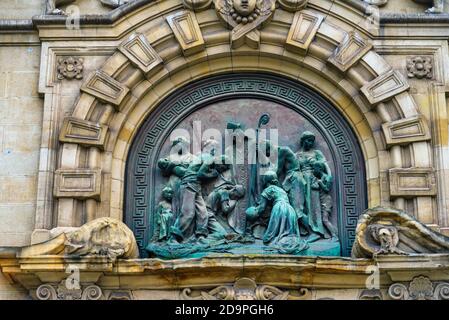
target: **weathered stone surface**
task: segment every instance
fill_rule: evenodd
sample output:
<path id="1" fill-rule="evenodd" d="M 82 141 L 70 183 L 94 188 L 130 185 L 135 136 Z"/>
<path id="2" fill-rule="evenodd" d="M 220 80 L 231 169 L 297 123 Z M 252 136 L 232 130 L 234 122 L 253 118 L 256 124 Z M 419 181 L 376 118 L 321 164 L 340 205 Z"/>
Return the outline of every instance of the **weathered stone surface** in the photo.
<path id="1" fill-rule="evenodd" d="M 388 290 L 388 294 L 391 299 L 396 300 L 449 300 L 449 282 L 432 282 L 430 278 L 425 276 L 419 276 L 413 278 L 411 282 L 407 286 L 403 283 L 395 283 L 390 286 Z"/>
<path id="2" fill-rule="evenodd" d="M 55 197 L 60 198 L 90 199 L 99 199 L 101 191 L 101 170 L 99 169 L 91 170 L 93 169 L 58 169 L 55 174 L 55 184 L 54 193 Z"/>
<path id="3" fill-rule="evenodd" d="M 292 24 L 289 31 L 286 42 L 286 47 L 288 50 L 302 54 L 306 53 L 308 49 L 310 44 L 313 40 L 322 22 L 324 17 L 309 11 L 300 11 L 295 14 Z"/>
<path id="4" fill-rule="evenodd" d="M 205 47 L 205 43 L 199 26 L 196 17 L 192 12 L 186 11 L 182 11 L 177 13 L 167 16 L 167 21 L 182 49 L 185 56 L 188 56 L 203 50 Z"/>
<path id="5" fill-rule="evenodd" d="M 116 219 L 104 217 L 89 222 L 78 228 L 69 229 L 49 241 L 23 248 L 19 254 L 20 257 L 24 258 L 54 255 L 61 255 L 65 257 L 99 256 L 107 257 L 111 259 L 121 258 L 128 259 L 133 259 L 138 258 L 138 254 L 137 245 L 132 231 L 122 222 Z"/>
<path id="6" fill-rule="evenodd" d="M 293 12 L 301 10 L 307 6 L 308 0 L 280 0 L 278 1 L 281 8 L 287 11 Z"/>
<path id="7" fill-rule="evenodd" d="M 392 70 L 381 75 L 372 81 L 363 86 L 361 90 L 364 95 L 368 100 L 371 105 L 374 105 L 387 100 L 409 89 L 409 85 L 405 78 L 397 71 Z"/>
<path id="8" fill-rule="evenodd" d="M 359 220 L 356 232 L 356 238 L 351 255 L 355 258 L 370 258 L 377 254 L 397 254 L 402 255 L 421 254 L 444 253 L 449 252 L 449 238 L 439 233 L 434 231 L 416 220 L 403 211 L 389 208 L 376 207 L 376 208 L 366 210 Z"/>
<path id="9" fill-rule="evenodd" d="M 102 71 L 98 70 L 91 74 L 84 84 L 82 85 L 81 90 L 92 95 L 100 100 L 111 104 L 117 108 L 130 90 L 125 86 Z"/>
<path id="10" fill-rule="evenodd" d="M 425 196 L 432 196 L 436 195 L 436 181 L 434 171 L 432 168 L 394 168 L 389 170 L 390 194 L 393 197 L 402 197 Z"/>
<path id="11" fill-rule="evenodd" d="M 76 1 L 81 13 L 81 28 L 68 30 L 65 17 L 41 17 L 34 20 L 39 30 L 39 36 L 31 21 L 0 21 L 0 43 L 0 178 L 1 186 L 0 217 L 0 246 L 27 246 L 32 228 L 51 228 L 55 226 L 54 215 L 53 175 L 61 160 L 69 167 L 100 167 L 107 173 L 101 186 L 106 198 L 101 202 L 65 199 L 66 224 L 77 223 L 84 217 L 86 207 L 97 210 L 94 214 L 121 217 L 123 210 L 124 172 L 127 151 L 141 123 L 166 95 L 189 82 L 215 74 L 242 71 L 265 72 L 300 80 L 331 99 L 336 109 L 348 116 L 348 125 L 353 128 L 365 154 L 368 202 L 390 204 L 388 171 L 392 164 L 399 167 L 420 166 L 436 168 L 438 197 L 424 196 L 414 190 L 393 195 L 395 205 L 404 205 L 419 219 L 437 229 L 447 230 L 448 176 L 448 132 L 446 91 L 447 83 L 447 59 L 448 15 L 418 15 L 425 7 L 412 1 L 391 1 L 378 12 L 360 1 L 309 1 L 309 11 L 326 17 L 308 47 L 289 52 L 285 44 L 296 8 L 303 8 L 305 1 L 281 0 L 268 26 L 254 30 L 261 34 L 256 47 L 252 41 L 229 44 L 230 31 L 216 22 L 216 13 L 207 0 L 193 1 L 190 6 L 201 27 L 204 43 L 203 50 L 185 57 L 164 18 L 181 10 L 182 1 L 142 1 L 111 13 L 97 1 Z M 156 260 L 126 261 L 114 265 L 90 259 L 37 258 L 18 261 L 12 256 L 0 262 L 3 274 L 17 276 L 16 283 L 22 283 L 34 293 L 40 284 L 56 286 L 66 278 L 65 267 L 72 262 L 84 269 L 89 280 L 99 286 L 117 286 L 137 288 L 147 297 L 178 297 L 180 290 L 174 284 L 192 288 L 193 297 L 199 291 L 209 292 L 218 286 L 233 284 L 244 272 L 259 285 L 274 283 L 281 289 L 295 290 L 306 283 L 314 298 L 357 298 L 366 281 L 366 268 L 375 264 L 380 270 L 384 289 L 395 283 L 404 284 L 410 293 L 411 280 L 421 272 L 430 273 L 433 290 L 441 283 L 447 283 L 448 258 L 443 254 L 435 255 L 427 253 L 419 256 L 381 255 L 363 265 L 357 260 L 271 260 L 246 257 L 232 260 L 228 257 L 204 261 L 161 262 Z M 105 73 L 133 91 L 132 101 L 123 97 L 119 113 L 101 102 L 117 107 L 120 96 L 109 84 L 92 93 L 78 96 L 80 81 L 56 81 L 56 63 L 59 56 L 85 57 L 85 77 L 93 70 L 103 69 Z M 112 133 L 107 152 L 72 145 L 61 150 L 58 138 L 63 119 L 68 116 L 106 124 Z M 115 47 L 136 29 L 143 32 L 160 56 L 171 65 L 166 69 L 152 68 L 145 81 L 140 71 L 144 60 L 132 60 Z M 333 67 L 327 60 L 354 27 L 376 46 L 344 72 Z M 394 86 L 388 81 L 372 92 L 372 108 L 368 111 L 358 91 L 361 84 L 390 70 L 412 75 L 410 93 L 394 94 Z M 29 19 L 43 10 L 41 4 L 24 0 L 2 0 L 0 15 L 4 18 Z M 408 69 L 406 57 L 432 57 L 432 75 L 429 63 L 423 68 L 414 62 Z M 426 189 L 426 178 L 409 176 L 404 184 Z M 13 287 L 0 280 L 0 298 L 14 296 Z M 409 120 L 421 114 L 427 121 L 429 131 L 420 130 L 420 121 Z M 376 236 L 393 236 L 390 228 L 380 228 Z M 394 246 L 384 246 L 385 252 L 394 252 Z M 377 17 L 384 25 L 376 30 Z M 330 284 L 334 287 L 317 290 L 312 286 L 326 287 Z M 278 273 L 291 267 L 293 272 Z M 382 99 L 384 106 L 374 107 Z M 382 289 L 384 299 L 389 293 Z M 140 288 L 151 287 L 154 292 Z"/>
<path id="12" fill-rule="evenodd" d="M 401 145 L 408 144 L 413 142 L 426 141 L 431 139 L 431 136 L 427 121 L 423 116 L 415 116 L 417 117 L 406 118 L 395 121 L 384 123 L 382 127 L 386 140 L 387 146 L 397 145 Z"/>
<path id="13" fill-rule="evenodd" d="M 341 71 L 345 72 L 359 61 L 367 52 L 371 50 L 372 46 L 373 45 L 356 32 L 349 32 L 341 44 L 337 47 L 332 55 L 327 61 L 336 67 Z"/>
<path id="14" fill-rule="evenodd" d="M 146 37 L 142 34 L 132 34 L 129 38 L 122 43 L 118 48 L 127 58 L 143 72 L 147 75 L 151 73 L 156 72 L 160 69 L 162 62 L 163 62 L 159 55 L 153 48 Z"/>
<path id="15" fill-rule="evenodd" d="M 60 133 L 59 140 L 62 142 L 72 143 L 76 143 L 85 146 L 95 146 L 100 148 L 104 148 L 104 145 L 108 128 L 106 125 L 101 125 L 101 124 L 89 121 L 77 119 L 72 117 L 67 117 L 69 118 L 64 119 L 63 125 Z"/>

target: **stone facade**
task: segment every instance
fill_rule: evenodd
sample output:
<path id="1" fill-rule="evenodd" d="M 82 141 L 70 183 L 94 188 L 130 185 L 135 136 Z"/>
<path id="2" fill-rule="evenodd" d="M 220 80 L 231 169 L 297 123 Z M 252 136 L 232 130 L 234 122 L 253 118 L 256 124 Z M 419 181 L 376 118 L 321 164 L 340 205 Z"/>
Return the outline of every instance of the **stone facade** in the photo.
<path id="1" fill-rule="evenodd" d="M 356 299 L 374 298 L 391 299 L 447 299 L 447 273 L 442 269 L 449 269 L 444 235 L 449 236 L 449 157 L 447 88 L 449 84 L 449 55 L 448 44 L 449 6 L 444 2 L 444 13 L 423 14 L 427 7 L 412 1 L 388 0 L 380 8 L 362 0 L 336 0 L 282 1 L 267 7 L 266 19 L 256 27 L 236 25 L 231 15 L 219 10 L 221 2 L 177 0 L 136 0 L 112 10 L 97 0 L 78 0 L 59 8 L 70 16 L 46 14 L 46 0 L 21 1 L 3 0 L 0 12 L 0 268 L 0 298 L 78 299 L 173 298 L 214 298 L 223 291 L 229 299 L 239 297 L 242 291 L 254 298 L 317 299 L 325 298 Z M 143 122 L 157 110 L 158 105 L 178 89 L 207 77 L 240 72 L 266 73 L 300 82 L 310 87 L 330 102 L 348 122 L 361 148 L 365 162 L 367 208 L 382 207 L 400 209 L 420 225 L 413 232 L 438 243 L 438 251 L 425 250 L 427 244 L 420 243 L 413 256 L 388 251 L 387 255 L 377 255 L 374 249 L 366 250 L 359 258 L 219 257 L 210 265 L 208 259 L 156 263 L 152 260 L 122 258 L 122 263 L 103 257 L 76 261 L 61 251 L 61 235 L 104 216 L 125 222 L 126 170 L 129 152 Z M 58 286 L 67 278 L 64 267 L 68 263 L 78 266 L 87 276 L 77 292 L 66 292 Z M 380 279 L 380 289 L 365 291 L 370 266 L 376 266 Z M 173 287 L 174 266 L 190 276 Z M 276 279 L 278 266 L 290 268 L 284 279 Z M 364 239 L 363 223 L 360 219 L 357 239 Z M 206 267 L 210 268 L 210 279 L 201 277 Z M 56 271 L 51 277 L 38 271 L 43 269 Z M 408 219 L 393 218 L 387 221 L 401 224 Z M 390 228 L 377 236 L 392 235 Z M 88 260 L 93 269 L 84 269 Z M 236 274 L 245 265 L 245 272 Z M 315 268 L 311 277 L 308 268 Z"/>

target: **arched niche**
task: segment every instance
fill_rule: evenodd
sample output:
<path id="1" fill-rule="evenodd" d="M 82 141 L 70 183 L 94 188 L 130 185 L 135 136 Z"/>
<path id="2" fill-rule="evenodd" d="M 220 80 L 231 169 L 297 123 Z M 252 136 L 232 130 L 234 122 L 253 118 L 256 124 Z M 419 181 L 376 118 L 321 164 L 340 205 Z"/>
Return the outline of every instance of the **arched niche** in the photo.
<path id="1" fill-rule="evenodd" d="M 338 227 L 343 256 L 349 256 L 354 238 L 358 217 L 367 207 L 367 190 L 365 172 L 365 161 L 358 141 L 348 122 L 332 104 L 314 90 L 299 82 L 268 74 L 239 73 L 209 77 L 180 88 L 163 101 L 146 119 L 138 131 L 131 145 L 126 164 L 124 203 L 124 220 L 134 232 L 142 255 L 146 255 L 145 248 L 154 230 L 154 210 L 160 197 L 161 190 L 166 180 L 157 167 L 157 160 L 169 153 L 171 132 L 177 128 L 183 128 L 188 130 L 193 120 L 203 120 L 205 125 L 225 129 L 227 121 L 241 122 L 245 127 L 256 127 L 259 116 L 265 112 L 271 115 L 271 122 L 265 127 L 270 128 L 276 127 L 279 131 L 279 145 L 288 145 L 295 153 L 299 147 L 298 142 L 300 133 L 306 130 L 311 131 L 317 135 L 317 148 L 323 152 L 335 177 L 332 192 L 333 205 L 332 220 Z M 246 182 L 241 181 L 246 187 Z"/>

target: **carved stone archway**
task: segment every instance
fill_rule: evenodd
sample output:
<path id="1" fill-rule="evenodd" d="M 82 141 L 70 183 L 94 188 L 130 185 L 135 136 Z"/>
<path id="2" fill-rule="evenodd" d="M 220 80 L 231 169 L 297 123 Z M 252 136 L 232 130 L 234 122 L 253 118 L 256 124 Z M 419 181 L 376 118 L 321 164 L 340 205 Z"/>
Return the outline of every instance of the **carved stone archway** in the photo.
<path id="1" fill-rule="evenodd" d="M 50 205 L 40 207 L 36 214 L 36 230 L 73 226 L 74 217 L 84 217 L 84 223 L 102 215 L 123 219 L 125 180 L 125 167 L 131 143 L 145 119 L 168 96 L 183 86 L 201 79 L 225 73 L 246 72 L 266 72 L 299 81 L 315 89 L 335 106 L 350 124 L 361 147 L 365 162 L 368 206 L 384 205 L 405 208 L 406 199 L 413 199 L 414 212 L 434 210 L 436 190 L 431 182 L 434 178 L 430 144 L 430 135 L 426 120 L 420 115 L 413 99 L 407 91 L 409 87 L 403 76 L 392 68 L 373 48 L 368 39 L 371 35 L 364 27 L 365 16 L 337 1 L 330 9 L 319 1 L 311 1 L 305 9 L 293 11 L 283 5 L 277 9 L 270 22 L 260 30 L 260 42 L 258 46 L 230 43 L 231 31 L 224 26 L 213 8 L 206 6 L 193 12 L 180 1 L 163 1 L 139 5 L 135 11 L 124 9 L 126 19 L 120 19 L 103 35 L 118 44 L 117 50 L 100 69 L 87 77 L 70 117 L 65 119 L 61 132 L 53 195 L 45 192 L 52 174 L 51 170 L 42 175 L 39 187 Z M 85 25 L 76 36 L 94 40 L 97 30 Z M 411 189 L 400 183 L 409 178 L 420 185 Z M 40 33 L 45 38 L 46 30 L 56 28 L 51 25 L 41 25 Z M 355 31 L 354 21 L 361 22 Z"/>
<path id="2" fill-rule="evenodd" d="M 324 145 L 329 148 L 335 175 L 335 187 L 332 194 L 335 200 L 334 213 L 339 217 L 334 222 L 338 222 L 343 254 L 349 257 L 355 235 L 355 229 L 360 214 L 365 210 L 367 205 L 365 172 L 363 156 L 357 140 L 349 125 L 336 109 L 312 90 L 297 82 L 262 73 L 237 73 L 206 78 L 183 87 L 163 101 L 142 125 L 131 146 L 127 162 L 124 219 L 134 233 L 141 252 L 141 256 L 145 256 L 145 249 L 149 239 L 153 236 L 155 221 L 152 208 L 156 208 L 158 197 L 155 191 L 162 182 L 158 181 L 157 160 L 162 157 L 161 150 L 176 126 L 186 117 L 196 111 L 200 112 L 205 107 L 224 100 L 235 101 L 239 98 L 261 100 L 280 103 L 293 110 L 309 121 L 324 137 Z M 297 138 L 304 128 L 297 127 Z M 294 141 L 290 145 L 297 145 Z M 257 113 L 256 108 L 252 112 Z M 214 116 L 208 113 L 208 117 Z"/>

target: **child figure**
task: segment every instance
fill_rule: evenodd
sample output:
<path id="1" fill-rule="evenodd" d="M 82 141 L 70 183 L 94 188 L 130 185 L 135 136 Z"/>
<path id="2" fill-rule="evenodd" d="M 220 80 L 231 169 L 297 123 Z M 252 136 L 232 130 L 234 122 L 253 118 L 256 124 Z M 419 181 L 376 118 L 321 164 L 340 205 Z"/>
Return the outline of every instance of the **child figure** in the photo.
<path id="1" fill-rule="evenodd" d="M 172 224 L 174 215 L 172 209 L 172 204 L 171 204 L 173 196 L 173 191 L 171 187 L 167 186 L 162 191 L 162 198 L 157 207 L 156 212 L 156 221 L 158 228 L 158 241 L 167 240 L 169 236 L 169 231 Z"/>
<path id="2" fill-rule="evenodd" d="M 313 164 L 313 170 L 312 189 L 319 193 L 319 200 L 321 212 L 321 217 L 322 223 L 330 234 L 330 237 L 327 233 L 323 236 L 328 239 L 328 238 L 337 239 L 337 231 L 335 227 L 330 221 L 330 217 L 332 213 L 332 199 L 330 193 L 331 188 L 332 184 L 332 176 L 326 173 L 326 168 L 324 162 L 320 161 L 315 161 Z"/>

